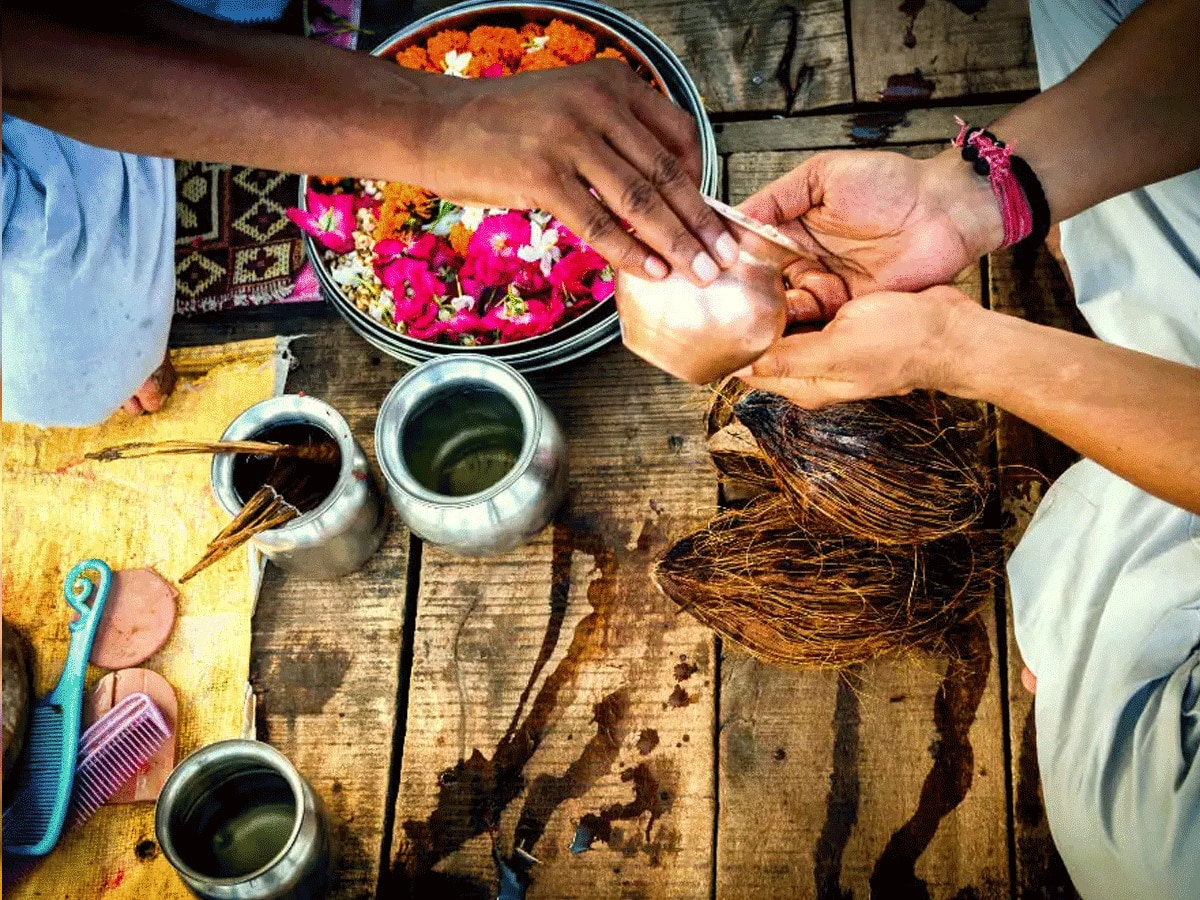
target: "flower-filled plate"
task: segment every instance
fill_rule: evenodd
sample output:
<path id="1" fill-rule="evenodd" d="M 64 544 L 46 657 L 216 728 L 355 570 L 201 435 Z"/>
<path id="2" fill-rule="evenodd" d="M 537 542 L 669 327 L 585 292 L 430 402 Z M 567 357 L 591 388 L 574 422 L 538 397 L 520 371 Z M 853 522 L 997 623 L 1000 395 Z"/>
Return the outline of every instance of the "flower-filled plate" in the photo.
<path id="1" fill-rule="evenodd" d="M 385 351 L 413 362 L 439 353 L 474 350 L 526 362 L 527 371 L 550 343 L 564 343 L 566 359 L 584 352 L 617 335 L 613 267 L 548 212 L 459 206 L 409 184 L 333 177 L 311 177 L 302 181 L 302 204 L 287 214 L 305 233 L 310 258 L 330 298 L 360 334 Z M 568 4 L 476 4 L 435 15 L 390 39 L 372 52 L 406 67 L 440 73 L 447 77 L 504 77 L 522 72 L 571 65 L 597 58 L 620 58 L 670 97 L 670 91 L 645 54 L 615 26 L 572 10 Z M 550 355 L 564 357 L 563 347 Z"/>

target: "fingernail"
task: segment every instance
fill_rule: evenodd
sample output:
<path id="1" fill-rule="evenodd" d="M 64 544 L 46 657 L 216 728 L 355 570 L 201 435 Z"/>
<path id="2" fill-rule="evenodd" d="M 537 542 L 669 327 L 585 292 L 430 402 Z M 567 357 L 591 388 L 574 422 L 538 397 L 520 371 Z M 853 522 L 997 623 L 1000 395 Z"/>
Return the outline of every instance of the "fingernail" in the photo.
<path id="1" fill-rule="evenodd" d="M 747 366 L 731 374 L 734 377 L 745 378 L 753 375 L 753 365 Z"/>
<path id="2" fill-rule="evenodd" d="M 729 266 L 736 262 L 738 255 L 738 246 L 735 240 L 727 233 L 723 233 L 716 243 L 716 250 L 719 257 L 724 265 Z"/>
<path id="3" fill-rule="evenodd" d="M 644 264 L 644 268 L 647 274 L 652 278 L 658 280 L 666 278 L 669 273 L 669 269 L 663 261 L 654 256 L 648 256 Z"/>
<path id="4" fill-rule="evenodd" d="M 692 266 L 695 273 L 700 279 L 706 283 L 716 279 L 720 275 L 720 270 L 712 258 L 706 252 L 700 252 L 695 256 Z"/>

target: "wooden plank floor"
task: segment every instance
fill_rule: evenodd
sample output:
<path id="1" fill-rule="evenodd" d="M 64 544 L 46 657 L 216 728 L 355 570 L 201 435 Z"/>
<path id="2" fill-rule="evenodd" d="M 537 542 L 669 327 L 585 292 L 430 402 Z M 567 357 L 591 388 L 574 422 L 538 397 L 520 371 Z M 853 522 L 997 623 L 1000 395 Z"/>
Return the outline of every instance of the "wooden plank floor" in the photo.
<path id="1" fill-rule="evenodd" d="M 571 446 L 571 501 L 553 526 L 522 550 L 488 561 L 460 560 L 415 541 L 394 525 L 381 554 L 360 574 L 331 586 L 270 575 L 256 619 L 253 668 L 261 735 L 286 751 L 313 780 L 332 813 L 341 858 L 336 897 L 494 897 L 507 877 L 528 884 L 528 896 L 680 898 L 1030 898 L 1074 895 L 1048 835 L 1038 784 L 1030 698 L 1022 691 L 1003 584 L 997 583 L 996 607 L 972 637 L 968 664 L 881 661 L 837 675 L 783 673 L 721 642 L 655 592 L 647 576 L 653 556 L 718 510 L 718 488 L 703 442 L 706 391 L 679 384 L 614 346 L 533 381 L 563 424 Z M 1032 41 L 1024 0 L 804 0 L 788 4 L 707 0 L 614 0 L 661 35 L 694 75 L 717 126 L 727 200 L 735 202 L 822 148 L 885 147 L 926 157 L 945 145 L 956 113 L 983 124 L 1037 88 Z M 330 400 L 370 451 L 375 410 L 404 368 L 360 342 L 331 311 L 312 306 L 219 316 L 175 325 L 173 343 L 198 343 L 273 333 L 313 335 L 294 344 L 299 362 L 287 385 Z M 1002 494 L 990 523 L 1011 547 L 1049 480 L 1071 461 L 1062 448 L 1011 417 L 999 415 L 992 450 Z M 1056 325 L 1072 326 L 1070 290 L 1048 255 L 1023 264 L 1002 253 L 963 273 L 959 287 L 996 309 Z M 446 2 L 366 0 L 364 47 Z"/>

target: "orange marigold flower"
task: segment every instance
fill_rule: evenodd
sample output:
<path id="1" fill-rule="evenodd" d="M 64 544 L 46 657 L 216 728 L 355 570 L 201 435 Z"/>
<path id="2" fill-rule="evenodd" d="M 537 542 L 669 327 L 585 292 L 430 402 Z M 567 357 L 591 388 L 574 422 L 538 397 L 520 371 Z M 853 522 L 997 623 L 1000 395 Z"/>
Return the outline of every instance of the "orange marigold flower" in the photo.
<path id="1" fill-rule="evenodd" d="M 427 43 L 427 51 L 431 61 L 440 71 L 444 68 L 444 60 L 447 52 L 451 50 L 458 52 L 466 52 L 469 38 L 466 32 L 455 30 L 444 30 L 430 37 Z"/>
<path id="2" fill-rule="evenodd" d="M 548 49 L 544 49 L 524 54 L 517 71 L 522 72 L 536 71 L 566 67 L 568 63 Z"/>
<path id="3" fill-rule="evenodd" d="M 319 183 L 326 186 L 335 186 L 340 184 L 344 180 L 345 180 L 343 176 L 338 176 L 318 175 L 312 177 Z"/>
<path id="4" fill-rule="evenodd" d="M 545 32 L 544 28 L 538 23 L 531 22 L 526 24 L 519 30 L 519 35 L 525 43 L 529 43 L 533 38 L 543 36 Z"/>
<path id="5" fill-rule="evenodd" d="M 423 220 L 427 220 L 432 212 L 435 197 L 423 188 L 399 182 L 389 182 L 382 187 L 382 201 L 374 234 L 375 241 L 398 237 L 413 230 Z"/>
<path id="6" fill-rule="evenodd" d="M 593 36 L 573 26 L 555 18 L 546 28 L 545 32 L 549 39 L 546 47 L 568 63 L 580 63 L 592 59 L 596 54 L 596 42 Z"/>
<path id="7" fill-rule="evenodd" d="M 481 25 L 475 28 L 469 35 L 468 49 L 474 54 L 488 54 L 500 61 L 511 64 L 517 63 L 524 53 L 521 35 L 513 28 Z"/>
<path id="8" fill-rule="evenodd" d="M 628 60 L 623 54 L 614 48 L 605 48 L 605 49 L 596 54 L 596 59 L 615 59 L 628 65 Z"/>
<path id="9" fill-rule="evenodd" d="M 466 73 L 467 77 L 472 78 L 482 77 L 484 71 L 494 64 L 501 64 L 508 72 L 508 66 L 505 66 L 494 50 L 472 51 L 471 59 L 467 66 Z"/>
<path id="10" fill-rule="evenodd" d="M 448 240 L 455 251 L 465 257 L 473 232 L 460 223 L 456 223 L 451 229 L 448 236 Z"/>
<path id="11" fill-rule="evenodd" d="M 419 46 L 410 46 L 396 54 L 396 62 L 404 68 L 416 70 L 432 70 L 433 68 L 427 51 Z"/>

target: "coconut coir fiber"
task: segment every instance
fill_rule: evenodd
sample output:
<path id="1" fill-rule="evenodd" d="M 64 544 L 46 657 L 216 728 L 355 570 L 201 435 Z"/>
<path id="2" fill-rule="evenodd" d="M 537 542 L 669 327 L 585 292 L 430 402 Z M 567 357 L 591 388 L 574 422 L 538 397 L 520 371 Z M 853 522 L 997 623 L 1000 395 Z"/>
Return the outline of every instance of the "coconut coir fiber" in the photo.
<path id="1" fill-rule="evenodd" d="M 984 430 L 977 406 L 930 393 L 852 403 L 809 412 L 775 395 L 749 391 L 734 380 L 719 389 L 708 417 L 711 450 L 721 473 L 764 490 L 744 508 L 725 511 L 705 527 L 675 544 L 658 561 L 654 573 L 657 586 L 687 611 L 766 662 L 794 668 L 840 668 L 880 656 L 922 651 L 939 655 L 954 654 L 953 633 L 989 603 L 999 556 L 995 534 L 974 527 L 986 504 L 991 485 L 978 458 Z M 754 440 L 720 441 L 721 433 L 735 433 L 735 415 Z"/>

